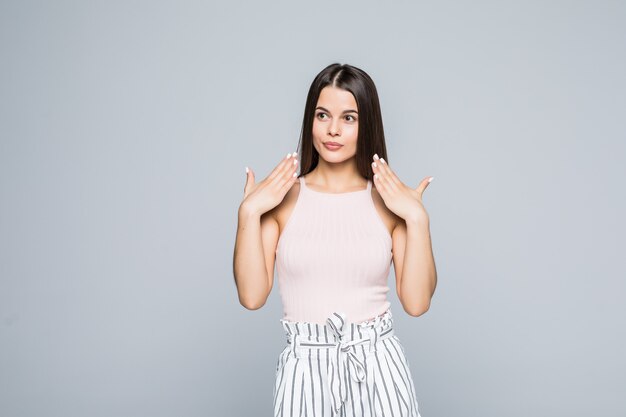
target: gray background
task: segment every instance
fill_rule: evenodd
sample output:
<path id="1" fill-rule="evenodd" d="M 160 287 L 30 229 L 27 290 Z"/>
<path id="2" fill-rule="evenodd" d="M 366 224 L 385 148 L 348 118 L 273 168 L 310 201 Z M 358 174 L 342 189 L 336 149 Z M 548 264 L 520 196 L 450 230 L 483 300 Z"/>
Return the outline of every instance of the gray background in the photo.
<path id="1" fill-rule="evenodd" d="M 351 63 L 369 72 L 377 85 L 382 105 L 391 168 L 412 187 L 428 174 L 436 177 L 423 196 L 429 215 L 439 282 L 429 312 L 415 319 L 401 310 L 390 274 L 390 296 L 398 334 L 405 346 L 412 369 L 422 416 L 625 416 L 626 368 L 624 243 L 626 115 L 626 5 L 620 1 L 416 2 L 347 1 L 290 2 L 2 2 L 0 9 L 0 416 L 270 416 L 276 357 L 285 344 L 277 283 L 265 307 L 252 312 L 239 305 L 232 275 L 233 247 L 247 164 L 261 181 L 286 153 L 296 150 L 306 94 L 314 75 L 331 62 Z"/>

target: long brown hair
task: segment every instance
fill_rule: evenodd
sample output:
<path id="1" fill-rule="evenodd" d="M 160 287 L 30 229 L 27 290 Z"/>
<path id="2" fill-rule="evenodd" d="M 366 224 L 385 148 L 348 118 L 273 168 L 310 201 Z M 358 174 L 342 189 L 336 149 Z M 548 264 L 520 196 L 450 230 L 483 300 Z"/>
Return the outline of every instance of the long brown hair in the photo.
<path id="1" fill-rule="evenodd" d="M 356 67 L 346 64 L 333 63 L 325 68 L 316 76 L 311 85 L 307 96 L 299 142 L 300 164 L 300 177 L 312 171 L 317 165 L 319 161 L 319 154 L 313 145 L 312 129 L 315 110 L 321 90 L 328 85 L 349 91 L 355 98 L 358 107 L 359 121 L 357 140 L 357 148 L 355 157 L 358 171 L 365 179 L 373 180 L 373 172 L 371 166 L 372 158 L 375 153 L 381 158 L 388 162 L 379 100 L 375 84 L 368 74 Z"/>

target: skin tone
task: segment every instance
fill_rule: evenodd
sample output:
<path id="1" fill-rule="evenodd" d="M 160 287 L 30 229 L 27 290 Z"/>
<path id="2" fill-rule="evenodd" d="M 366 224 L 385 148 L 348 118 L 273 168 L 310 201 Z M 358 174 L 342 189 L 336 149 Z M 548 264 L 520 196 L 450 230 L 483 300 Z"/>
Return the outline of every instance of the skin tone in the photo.
<path id="1" fill-rule="evenodd" d="M 253 170 L 248 170 L 243 199 L 239 209 L 239 218 L 233 267 L 240 303 L 248 309 L 258 309 L 264 305 L 273 285 L 275 254 L 279 236 L 292 211 L 298 196 L 300 185 L 297 176 L 297 156 L 294 152 L 283 158 L 266 178 L 256 184 Z M 422 201 L 423 194 L 433 177 L 425 177 L 416 188 L 405 185 L 384 160 L 373 154 L 371 163 L 374 174 L 372 198 L 378 212 L 389 231 L 392 239 L 394 269 L 396 273 L 396 290 L 405 311 L 412 316 L 419 316 L 428 310 L 436 285 L 436 271 L 431 246 L 428 215 Z M 367 184 L 357 171 L 355 158 L 359 123 L 358 109 L 355 98 L 350 92 L 327 85 L 320 93 L 313 123 L 313 145 L 320 156 L 318 165 L 304 177 L 306 185 L 316 191 L 330 193 L 341 193 L 366 189 Z M 324 143 L 329 141 L 339 143 L 341 147 L 336 150 L 327 149 Z"/>

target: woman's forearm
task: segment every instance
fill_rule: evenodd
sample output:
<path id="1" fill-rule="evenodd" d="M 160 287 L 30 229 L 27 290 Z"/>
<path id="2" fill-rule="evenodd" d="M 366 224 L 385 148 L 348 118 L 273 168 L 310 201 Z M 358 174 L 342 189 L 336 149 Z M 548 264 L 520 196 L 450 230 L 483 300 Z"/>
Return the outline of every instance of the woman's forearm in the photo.
<path id="1" fill-rule="evenodd" d="M 401 283 L 401 300 L 403 305 L 407 311 L 412 311 L 417 316 L 422 314 L 428 310 L 430 306 L 430 302 L 435 290 L 437 281 L 436 269 L 433 255 L 428 222 L 407 221 L 407 234 Z"/>

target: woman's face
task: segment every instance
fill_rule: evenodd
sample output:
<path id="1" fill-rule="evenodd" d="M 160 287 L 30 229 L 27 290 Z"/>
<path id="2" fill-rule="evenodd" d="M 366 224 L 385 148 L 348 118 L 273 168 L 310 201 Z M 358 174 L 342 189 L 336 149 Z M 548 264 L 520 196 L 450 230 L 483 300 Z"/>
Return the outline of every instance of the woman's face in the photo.
<path id="1" fill-rule="evenodd" d="M 320 93 L 315 111 L 313 126 L 313 145 L 322 158 L 329 162 L 342 162 L 356 155 L 356 150 L 358 131 L 358 110 L 355 97 L 348 91 L 327 85 Z M 333 142 L 340 145 L 332 146 Z"/>

